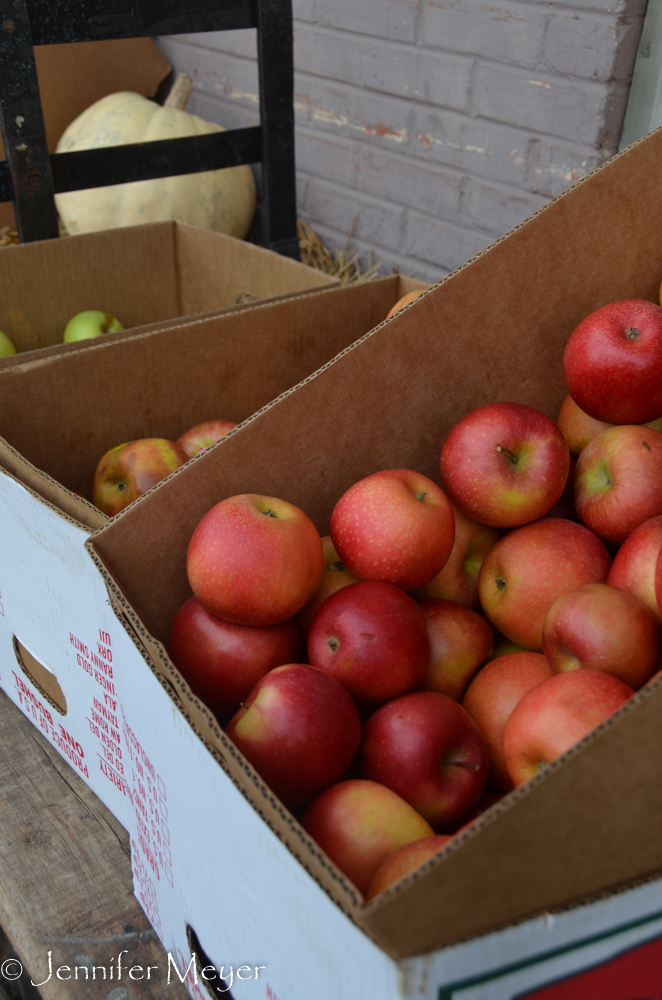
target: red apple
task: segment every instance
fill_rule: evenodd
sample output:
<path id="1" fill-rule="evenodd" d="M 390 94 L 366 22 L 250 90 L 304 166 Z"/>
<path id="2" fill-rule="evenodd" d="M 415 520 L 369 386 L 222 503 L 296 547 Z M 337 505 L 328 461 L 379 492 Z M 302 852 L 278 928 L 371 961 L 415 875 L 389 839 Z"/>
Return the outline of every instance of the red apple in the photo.
<path id="1" fill-rule="evenodd" d="M 606 304 L 586 317 L 572 333 L 566 345 L 563 360 L 564 377 L 569 393 L 579 407 L 594 419 L 617 425 L 640 424 L 657 419 L 662 411 L 662 381 L 659 376 L 662 365 L 662 308 L 652 302 L 633 299 Z"/>
<path id="2" fill-rule="evenodd" d="M 602 538 L 619 545 L 643 522 L 662 513 L 662 433 L 648 428 L 626 425 L 614 427 L 599 434 L 584 450 L 578 459 L 575 477 L 575 505 L 581 521 Z"/>
<path id="3" fill-rule="evenodd" d="M 168 643 L 168 654 L 193 691 L 216 715 L 227 718 L 234 714 L 256 685 L 267 672 L 278 666 L 297 662 L 299 655 L 299 634 L 293 619 L 276 625 L 263 627 L 246 626 L 229 623 L 209 613 L 195 597 L 191 597 L 177 612 L 170 628 Z"/>
<path id="4" fill-rule="evenodd" d="M 176 443 L 161 438 L 146 438 L 116 446 L 102 456 L 95 471 L 92 494 L 93 504 L 109 517 L 114 516 L 186 462 L 187 458 Z"/>
<path id="5" fill-rule="evenodd" d="M 445 440 L 441 454 L 441 471 L 445 487 L 449 495 L 470 518 L 495 527 L 510 527 L 525 524 L 545 515 L 560 498 L 568 476 L 569 452 L 563 434 L 551 419 L 536 409 L 518 403 L 505 402 L 485 405 L 471 412 L 454 426 Z"/>
<path id="6" fill-rule="evenodd" d="M 226 734 L 250 762 L 273 792 L 289 807 L 307 803 L 341 778 L 349 766 L 360 744 L 361 726 L 356 707 L 342 685 L 323 672 L 305 664 L 288 664 L 273 669 L 262 678 L 228 724 Z"/>
<path id="7" fill-rule="evenodd" d="M 555 675 L 527 693 L 514 709 L 506 726 L 503 743 L 507 768 L 513 783 L 517 786 L 532 778 L 550 762 L 563 754 L 619 709 L 634 693 L 632 689 L 616 678 L 601 671 L 577 670 Z"/>
<path id="8" fill-rule="evenodd" d="M 549 608 L 561 595 L 586 583 L 605 582 L 611 563 L 606 547 L 595 534 L 582 525 L 564 519 L 545 518 L 520 528 L 503 537 L 490 551 L 484 561 L 479 580 L 479 589 L 482 607 L 490 622 L 509 640 L 527 649 L 542 651 L 542 628 Z"/>
<path id="9" fill-rule="evenodd" d="M 296 617 L 296 621 L 303 635 L 307 636 L 315 616 L 317 612 L 326 599 L 338 590 L 358 581 L 357 577 L 348 571 L 336 551 L 330 536 L 324 536 L 322 540 L 324 559 L 324 563 L 321 580 L 317 589 L 310 600 Z"/>
<path id="10" fill-rule="evenodd" d="M 308 808 L 301 821 L 303 827 L 347 878 L 364 894 L 374 873 L 384 860 L 405 844 L 432 836 L 434 832 L 428 823 L 405 801 L 385 786 L 371 781 L 353 779 L 336 785 L 323 792 Z"/>
<path id="11" fill-rule="evenodd" d="M 372 705 L 383 703 L 417 687 L 425 675 L 429 657 L 429 640 L 423 613 L 412 597 L 392 584 L 377 582 L 359 582 L 343 588 L 327 599 L 317 613 L 308 637 L 308 655 L 311 663 L 335 677 L 346 689 L 358 704 Z"/>
<path id="12" fill-rule="evenodd" d="M 543 629 L 543 651 L 554 672 L 572 671 L 580 668 L 603 671 L 617 677 L 633 689 L 641 687 L 655 672 L 661 652 L 660 629 L 652 613 L 639 599 L 629 592 L 601 583 L 585 585 L 561 596 L 550 608 Z"/>
<path id="13" fill-rule="evenodd" d="M 655 569 L 659 553 L 662 548 L 662 514 L 649 519 L 635 529 L 622 545 L 615 556 L 607 581 L 610 585 L 629 591 L 641 600 L 662 624 L 662 619 L 655 592 Z"/>
<path id="14" fill-rule="evenodd" d="M 526 693 L 554 675 L 552 669 L 543 654 L 531 652 L 516 652 L 501 656 L 485 665 L 469 686 L 461 703 L 477 724 L 485 740 L 490 761 L 489 782 L 498 789 L 509 792 L 513 786 L 506 765 L 503 748 L 503 736 L 507 722 L 515 707 Z"/>
<path id="15" fill-rule="evenodd" d="M 187 573 L 192 592 L 211 613 L 236 624 L 264 626 L 278 624 L 297 614 L 311 598 L 319 584 L 323 566 L 323 551 L 320 536 L 311 520 L 297 507 L 283 500 L 266 496 L 245 494 L 231 497 L 214 506 L 199 522 L 189 544 L 187 556 Z"/>
<path id="16" fill-rule="evenodd" d="M 450 503 L 441 489 L 427 477 L 408 469 L 392 469 L 375 473 L 354 484 L 338 501 L 331 515 L 330 533 L 339 556 L 350 572 L 360 579 L 392 583 L 406 590 L 412 590 L 429 582 L 444 567 L 453 547 L 455 523 Z"/>
<path id="17" fill-rule="evenodd" d="M 411 596 L 420 601 L 433 598 L 440 598 L 458 602 L 475 609 L 479 609 L 478 578 L 483 559 L 491 547 L 498 541 L 499 535 L 497 529 L 479 523 L 465 516 L 458 506 L 451 501 L 455 522 L 455 539 L 451 553 L 444 567 L 429 583 L 413 591 Z"/>
<path id="18" fill-rule="evenodd" d="M 494 644 L 493 633 L 485 619 L 471 609 L 452 601 L 438 600 L 428 600 L 419 603 L 425 619 L 430 643 L 430 656 L 426 673 L 420 686 L 421 690 L 439 692 L 457 700 L 461 699 L 469 681 L 492 652 Z"/>
<path id="19" fill-rule="evenodd" d="M 392 884 L 419 867 L 431 857 L 440 851 L 452 838 L 448 835 L 434 835 L 404 845 L 383 861 L 371 879 L 366 892 L 366 901 L 370 900 L 385 890 Z"/>
<path id="20" fill-rule="evenodd" d="M 558 425 L 566 440 L 571 454 L 576 456 L 602 431 L 610 428 L 613 424 L 597 420 L 587 415 L 575 402 L 570 395 L 566 395 L 561 407 L 557 421 Z"/>
<path id="21" fill-rule="evenodd" d="M 364 778 L 385 784 L 403 798 L 437 830 L 451 828 L 478 800 L 486 784 L 489 762 L 484 739 L 477 725 L 465 709 L 450 697 L 433 692 L 416 692 L 393 700 L 376 711 L 365 723 L 359 759 L 360 773 Z"/>
<path id="22" fill-rule="evenodd" d="M 574 401 L 571 396 L 567 395 L 564 400 L 558 417 L 557 422 L 565 437 L 572 455 L 578 456 L 581 452 L 599 433 L 614 426 L 613 424 L 597 420 L 585 413 Z M 646 422 L 641 426 L 647 426 L 662 432 L 662 416 L 654 420 Z"/>
<path id="23" fill-rule="evenodd" d="M 662 615 L 662 551 L 658 556 L 656 564 L 655 577 L 655 588 L 656 598 L 658 602 L 658 609 Z"/>
<path id="24" fill-rule="evenodd" d="M 221 420 L 212 420 L 199 423 L 186 431 L 177 439 L 177 443 L 189 459 L 210 447 L 237 426 L 236 422 Z"/>

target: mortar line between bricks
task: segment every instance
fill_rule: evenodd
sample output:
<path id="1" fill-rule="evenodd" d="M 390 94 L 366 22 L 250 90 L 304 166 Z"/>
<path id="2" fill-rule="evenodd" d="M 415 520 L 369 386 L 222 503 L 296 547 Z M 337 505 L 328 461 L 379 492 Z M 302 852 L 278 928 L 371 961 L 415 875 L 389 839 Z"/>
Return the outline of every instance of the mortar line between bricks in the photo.
<path id="1" fill-rule="evenodd" d="M 322 178 L 303 169 L 297 169 L 297 173 L 306 179 L 314 179 L 326 185 L 340 195 L 344 195 L 348 192 L 361 196 L 361 201 L 378 209 L 386 205 L 390 207 L 395 206 L 400 209 L 425 215 L 427 211 L 424 207 L 401 202 L 391 197 L 373 195 L 355 186 L 350 186 L 326 177 Z M 456 228 L 460 232 L 464 233 L 468 232 L 480 237 L 487 236 L 494 240 L 502 235 L 501 230 L 479 228 L 474 223 L 470 225 L 445 216 L 435 215 L 434 218 L 442 224 Z M 543 199 L 548 203 L 551 197 L 526 191 L 522 188 L 514 187 L 515 193 L 524 194 Z M 490 181 L 486 184 L 500 185 L 501 182 Z"/>
<path id="2" fill-rule="evenodd" d="M 423 53 L 437 54 L 462 60 L 475 60 L 478 66 L 489 66 L 504 67 L 519 74 L 532 73 L 542 74 L 561 83 L 569 80 L 592 87 L 604 88 L 612 84 L 626 84 L 628 79 L 618 80 L 612 76 L 598 79 L 580 75 L 568 71 L 560 72 L 543 65 L 528 66 L 505 59 L 479 53 L 463 52 L 408 42 L 397 42 L 393 40 L 379 39 L 379 44 L 390 45 L 400 51 L 412 51 L 419 55 Z M 397 94 L 392 91 L 380 90 L 365 84 L 356 84 L 349 81 L 340 81 L 336 77 L 319 75 L 310 70 L 297 69 L 295 64 L 295 74 L 304 74 L 317 80 L 330 80 L 348 87 L 355 87 L 362 92 L 381 94 L 412 104 L 421 103 L 420 98 Z M 177 41 L 177 44 L 193 49 L 225 56 L 247 65 L 257 64 L 257 58 L 234 52 L 229 48 L 219 49 L 188 41 Z M 322 30 L 357 39 L 366 37 L 359 33 L 321 26 Z M 616 57 L 617 45 L 613 51 Z M 431 105 L 436 108 L 442 105 Z"/>
<path id="3" fill-rule="evenodd" d="M 409 45 L 416 54 L 427 53 L 444 55 L 448 57 L 465 60 L 473 60 L 472 77 L 483 67 L 502 67 L 524 78 L 525 74 L 535 74 L 545 76 L 552 81 L 557 80 L 560 85 L 569 81 L 594 89 L 604 89 L 614 85 L 626 85 L 628 80 L 619 80 L 612 76 L 598 79 L 583 76 L 569 72 L 560 73 L 545 66 L 527 66 L 487 55 L 460 52 L 409 43 L 390 42 L 400 51 Z M 421 102 L 420 97 L 403 95 L 350 81 L 340 81 L 335 77 L 316 73 L 310 70 L 299 69 L 295 67 L 295 76 L 336 83 L 341 83 L 344 87 L 353 88 L 362 93 L 373 94 L 394 99 L 408 105 L 438 108 L 444 108 L 447 106 Z M 227 57 L 245 66 L 254 65 L 257 69 L 257 58 L 235 53 L 227 49 L 218 49 L 187 42 L 176 43 L 192 49 Z M 342 35 L 358 38 L 364 37 L 355 32 L 344 32 L 340 29 L 324 29 Z M 447 110 L 472 117 L 470 110 L 460 111 L 454 107 Z M 194 88 L 197 93 L 205 92 L 203 87 L 196 87 L 194 82 Z M 616 58 L 617 47 L 613 51 Z"/>
<path id="4" fill-rule="evenodd" d="M 568 80 L 597 87 L 604 87 L 611 83 L 627 82 L 610 77 L 597 79 L 578 75 L 567 71 L 560 72 L 541 65 L 529 66 L 509 60 L 478 53 L 465 52 L 420 44 L 402 43 L 391 40 L 379 39 L 380 43 L 388 44 L 388 40 L 399 53 L 409 44 L 417 55 L 426 54 L 438 55 L 468 61 L 474 60 L 480 65 L 501 67 L 521 73 L 541 74 L 561 82 Z M 375 93 L 411 103 L 421 103 L 419 98 L 395 94 L 391 91 L 381 91 L 366 85 L 357 84 L 330 76 L 325 76 L 297 67 L 295 62 L 295 75 L 304 74 L 314 79 L 329 80 L 347 86 L 352 86 L 364 92 Z M 233 52 L 229 49 L 219 49 L 190 44 L 190 48 L 228 57 L 247 64 L 257 63 L 256 58 Z M 353 32 L 343 32 L 339 29 L 333 29 L 338 34 L 342 34 L 358 39 L 369 37 Z"/>
<path id="5" fill-rule="evenodd" d="M 614 77 L 609 77 L 597 79 L 580 75 L 566 71 L 557 71 L 546 66 L 522 64 L 506 58 L 501 59 L 487 54 L 447 49 L 440 45 L 431 46 L 423 41 L 417 42 L 403 41 L 325 25 L 310 25 L 310 22 L 299 22 L 295 20 L 294 24 L 301 23 L 310 28 L 336 35 L 355 38 L 360 45 L 360 39 L 371 38 L 386 46 L 391 46 L 400 52 L 410 50 L 418 54 L 425 53 L 436 54 L 459 59 L 478 59 L 481 64 L 501 66 L 518 71 L 544 73 L 549 76 L 556 77 L 561 81 L 569 79 L 588 84 L 603 86 L 614 81 Z M 248 63 L 256 61 L 253 57 L 233 52 L 231 47 L 220 47 L 208 46 L 201 42 L 181 40 L 176 36 L 176 43 L 186 47 L 227 56 Z M 627 22 L 620 21 L 616 24 L 627 26 Z M 604 14 L 605 22 L 609 23 L 609 16 Z M 416 100 L 402 96 L 401 100 Z M 337 79 L 332 77 L 318 77 L 322 79 Z M 297 69 L 295 64 L 295 72 L 308 72 Z M 311 75 L 317 78 L 316 73 Z M 377 91 L 379 93 L 392 93 Z"/>

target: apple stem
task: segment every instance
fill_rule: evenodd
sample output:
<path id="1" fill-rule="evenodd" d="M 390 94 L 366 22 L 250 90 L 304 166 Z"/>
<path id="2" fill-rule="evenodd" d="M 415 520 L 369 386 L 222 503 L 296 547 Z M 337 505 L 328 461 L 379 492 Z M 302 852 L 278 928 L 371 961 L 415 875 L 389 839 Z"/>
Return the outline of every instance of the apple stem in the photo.
<path id="1" fill-rule="evenodd" d="M 513 464 L 517 464 L 518 459 L 511 451 L 505 448 L 498 444 L 497 449 L 496 449 L 498 453 L 502 453 L 508 456 Z"/>
<path id="2" fill-rule="evenodd" d="M 482 768 L 479 764 L 464 761 L 452 760 L 445 762 L 447 766 L 458 766 L 478 771 Z"/>

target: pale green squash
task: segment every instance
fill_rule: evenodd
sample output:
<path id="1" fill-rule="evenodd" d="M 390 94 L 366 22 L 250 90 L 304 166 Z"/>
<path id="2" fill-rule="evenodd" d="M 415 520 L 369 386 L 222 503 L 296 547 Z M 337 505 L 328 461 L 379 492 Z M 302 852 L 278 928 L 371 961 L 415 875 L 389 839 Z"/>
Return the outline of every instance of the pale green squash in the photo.
<path id="1" fill-rule="evenodd" d="M 243 238 L 248 234 L 255 209 L 256 194 L 253 176 L 249 165 L 72 192 L 56 195 L 56 204 L 67 233 L 76 234 L 175 219 Z M 57 153 L 224 131 L 221 127 L 174 107 L 163 107 L 135 93 L 119 92 L 108 96 L 93 104 L 68 126 L 57 146 Z"/>

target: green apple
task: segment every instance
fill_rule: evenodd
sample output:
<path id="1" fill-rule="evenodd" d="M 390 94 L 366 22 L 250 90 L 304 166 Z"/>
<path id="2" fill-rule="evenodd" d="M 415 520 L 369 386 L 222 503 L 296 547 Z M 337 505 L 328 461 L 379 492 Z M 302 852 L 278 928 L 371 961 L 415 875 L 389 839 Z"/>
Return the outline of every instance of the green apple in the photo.
<path id="1" fill-rule="evenodd" d="M 17 353 L 14 345 L 8 336 L 2 332 L 0 332 L 0 357 L 5 357 L 13 355 Z"/>
<path id="2" fill-rule="evenodd" d="M 124 327 L 115 317 L 99 310 L 86 310 L 75 315 L 67 324 L 64 330 L 63 343 L 71 343 L 86 339 L 94 338 L 102 334 L 123 331 Z"/>

